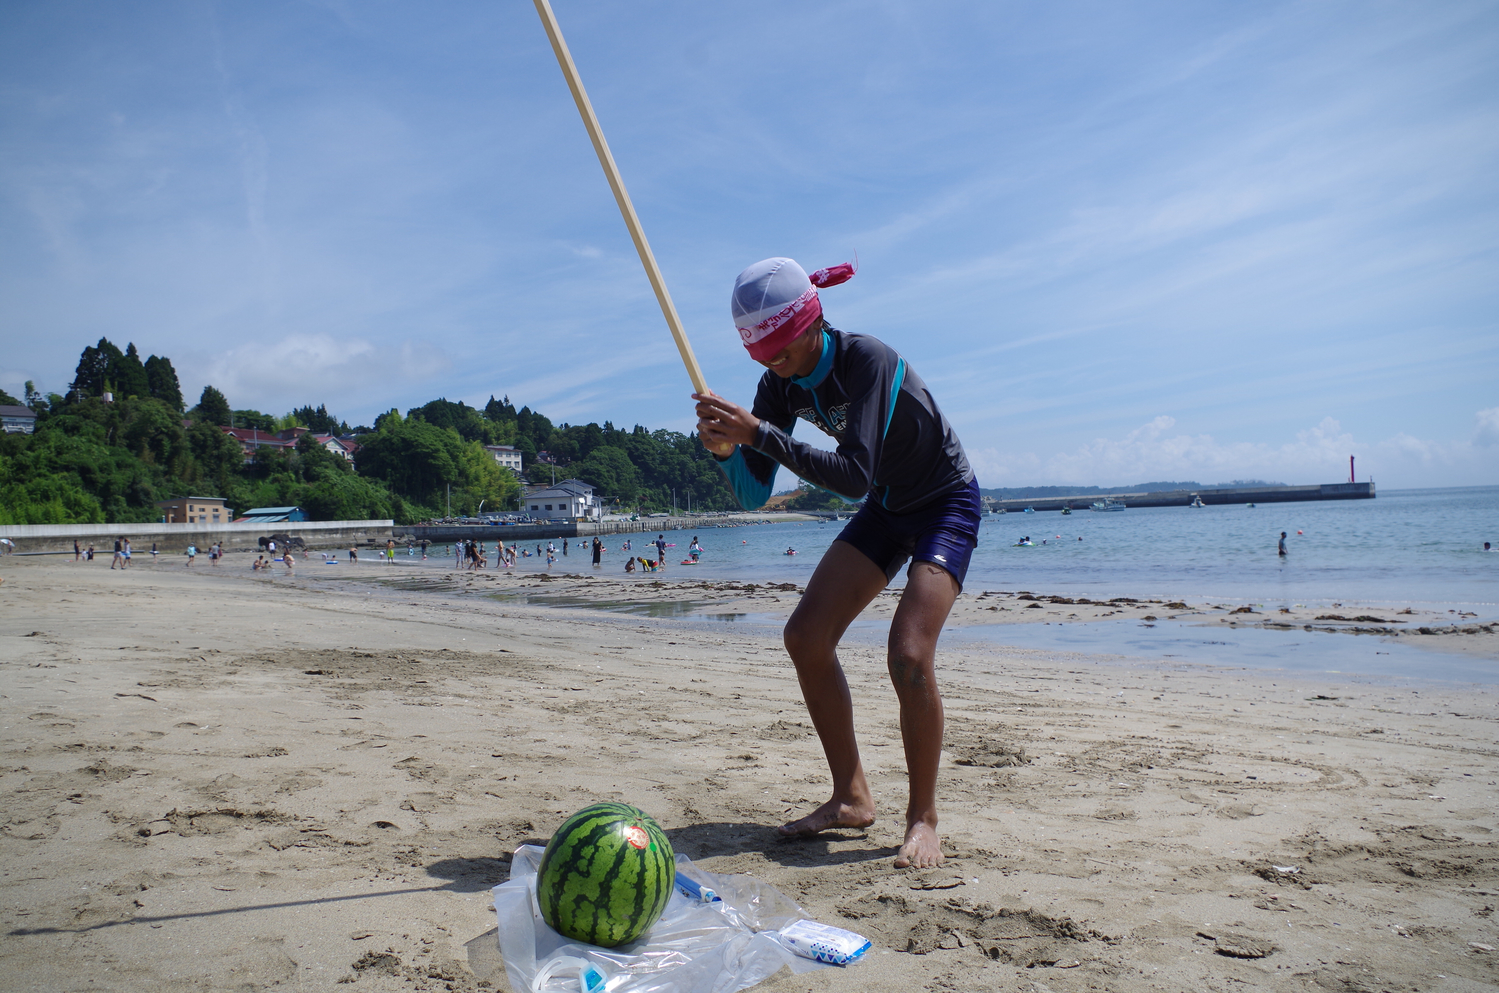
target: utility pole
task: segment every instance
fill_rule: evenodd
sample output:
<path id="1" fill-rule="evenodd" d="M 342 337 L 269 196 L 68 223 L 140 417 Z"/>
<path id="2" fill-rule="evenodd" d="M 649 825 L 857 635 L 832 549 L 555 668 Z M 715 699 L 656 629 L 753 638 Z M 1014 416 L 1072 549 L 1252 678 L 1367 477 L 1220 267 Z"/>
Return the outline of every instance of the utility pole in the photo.
<path id="1" fill-rule="evenodd" d="M 451 518 L 451 484 L 447 483 L 447 516 Z"/>

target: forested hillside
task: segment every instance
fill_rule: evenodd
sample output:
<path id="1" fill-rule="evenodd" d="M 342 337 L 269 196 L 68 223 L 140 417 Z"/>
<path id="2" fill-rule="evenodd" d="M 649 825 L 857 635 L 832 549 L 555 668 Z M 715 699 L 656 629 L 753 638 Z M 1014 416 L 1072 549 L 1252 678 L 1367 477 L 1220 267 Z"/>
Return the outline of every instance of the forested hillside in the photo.
<path id="1" fill-rule="evenodd" d="M 205 386 L 195 405 L 187 409 L 171 360 L 153 355 L 142 361 L 133 343 L 124 351 L 103 338 L 84 350 L 68 392 L 42 395 L 28 382 L 22 399 L 0 393 L 0 404 L 25 404 L 37 414 L 35 434 L 0 435 L 0 524 L 150 522 L 161 517 L 155 502 L 186 496 L 223 497 L 237 512 L 260 506 L 302 506 L 313 520 L 389 518 L 409 524 L 453 511 L 454 515 L 517 509 L 522 483 L 483 449 L 486 444 L 511 444 L 522 452 L 527 475 L 539 482 L 575 477 L 591 484 L 605 501 L 626 510 L 657 511 L 690 503 L 694 509 L 733 509 L 736 505 L 713 459 L 694 435 L 637 426 L 625 431 L 610 424 L 556 425 L 540 413 L 492 397 L 482 410 L 441 398 L 402 413 L 392 408 L 369 426 L 351 427 L 319 405 L 307 405 L 280 416 L 234 407 L 218 388 Z M 258 449 L 248 461 L 238 442 L 221 428 L 226 425 L 272 433 L 298 427 L 351 438 L 359 445 L 353 464 L 303 435 L 291 450 Z"/>

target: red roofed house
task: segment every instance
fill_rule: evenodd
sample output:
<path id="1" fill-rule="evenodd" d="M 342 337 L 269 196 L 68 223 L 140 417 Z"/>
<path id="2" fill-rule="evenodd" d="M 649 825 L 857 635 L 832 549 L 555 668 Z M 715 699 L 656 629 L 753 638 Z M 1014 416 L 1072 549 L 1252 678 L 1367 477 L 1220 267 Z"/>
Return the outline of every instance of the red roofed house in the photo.
<path id="1" fill-rule="evenodd" d="M 300 436 L 311 433 L 304 427 L 296 427 L 273 433 L 253 428 L 239 428 L 220 426 L 222 430 L 240 443 L 246 463 L 252 461 L 256 452 L 262 448 L 277 451 L 294 451 Z M 351 441 L 346 441 L 331 434 L 312 434 L 313 440 L 330 452 L 350 461 L 357 446 Z"/>
<path id="2" fill-rule="evenodd" d="M 256 452 L 263 448 L 275 451 L 294 450 L 297 436 L 294 432 L 301 432 L 305 433 L 306 429 L 294 429 L 288 432 L 271 433 L 252 428 L 236 428 L 221 425 L 222 430 L 240 443 L 246 464 L 253 460 Z"/>

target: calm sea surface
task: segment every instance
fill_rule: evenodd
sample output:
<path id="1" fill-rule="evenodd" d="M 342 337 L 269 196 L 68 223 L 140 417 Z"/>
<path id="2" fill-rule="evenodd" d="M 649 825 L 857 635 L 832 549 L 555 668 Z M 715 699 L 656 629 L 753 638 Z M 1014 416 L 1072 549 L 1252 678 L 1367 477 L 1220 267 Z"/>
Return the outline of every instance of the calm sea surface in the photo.
<path id="1" fill-rule="evenodd" d="M 1219 507 L 1131 509 L 1115 513 L 1013 513 L 985 517 L 966 590 L 1025 590 L 1100 598 L 1128 596 L 1226 604 L 1305 605 L 1376 603 L 1473 611 L 1483 620 L 1499 618 L 1499 553 L 1483 553 L 1484 540 L 1499 545 L 1499 487 L 1387 491 L 1372 500 Z M 1499 682 L 1497 661 L 1397 639 L 1320 632 L 1209 628 L 1189 621 L 1146 623 L 1112 620 L 1086 623 L 948 626 L 943 644 L 978 643 L 1133 657 L 1156 663 L 1227 665 L 1349 678 L 1402 679 L 1490 684 Z M 667 580 L 701 579 L 804 584 L 844 524 L 813 522 L 667 532 Z M 712 605 L 692 601 L 689 595 L 648 604 L 600 604 L 595 597 L 536 595 L 533 601 L 560 607 L 600 606 L 694 625 L 731 623 L 773 637 L 783 622 L 778 616 L 712 613 Z M 889 622 L 860 618 L 846 637 L 881 644 Z M 570 573 L 591 572 L 587 547 L 576 544 L 554 569 Z M 603 569 L 621 575 L 624 535 L 608 536 Z M 399 555 L 397 565 L 452 568 L 440 545 L 426 564 Z M 706 550 L 700 566 L 680 566 L 694 533 Z M 654 557 L 652 533 L 630 535 L 634 555 Z M 520 572 L 546 571 L 535 557 L 519 559 Z M 1275 554 L 1280 531 L 1289 532 L 1287 558 Z M 1013 547 L 1027 534 L 1035 547 Z M 635 574 L 643 582 L 661 577 Z"/>
<path id="2" fill-rule="evenodd" d="M 1462 606 L 1489 618 L 1499 613 L 1499 552 L 1483 553 L 1484 540 L 1499 546 L 1499 487 L 1385 491 L 1372 500 L 1143 509 L 1106 513 L 1079 510 L 1065 517 L 1054 511 L 985 516 L 965 589 L 1049 592 L 1093 597 L 1128 596 L 1268 604 L 1359 602 Z M 778 524 L 668 532 L 667 577 L 804 584 L 843 523 Z M 608 536 L 604 568 L 611 572 L 623 570 L 622 536 Z M 694 533 L 706 550 L 699 566 L 680 566 Z M 587 568 L 587 552 L 575 548 L 557 567 L 568 572 Z M 631 535 L 635 555 L 654 556 L 650 534 Z M 1288 531 L 1288 557 L 1275 554 L 1280 531 Z M 523 571 L 545 570 L 533 557 L 518 562 Z M 1012 547 L 1024 535 L 1035 541 L 1035 547 Z"/>

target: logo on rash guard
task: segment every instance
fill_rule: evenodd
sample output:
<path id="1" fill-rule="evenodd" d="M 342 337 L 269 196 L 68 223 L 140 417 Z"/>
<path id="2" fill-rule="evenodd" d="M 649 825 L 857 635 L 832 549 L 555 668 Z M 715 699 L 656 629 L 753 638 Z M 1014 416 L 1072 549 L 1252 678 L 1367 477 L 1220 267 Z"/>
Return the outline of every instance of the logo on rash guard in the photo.
<path id="1" fill-rule="evenodd" d="M 845 403 L 828 409 L 828 415 L 832 425 L 826 424 L 815 408 L 808 407 L 800 409 L 795 412 L 795 416 L 812 424 L 824 433 L 840 438 L 847 428 L 847 412 L 849 404 Z"/>
<path id="2" fill-rule="evenodd" d="M 807 407 L 797 410 L 795 413 L 797 417 L 812 424 L 817 428 L 825 433 L 830 433 L 814 408 Z"/>

